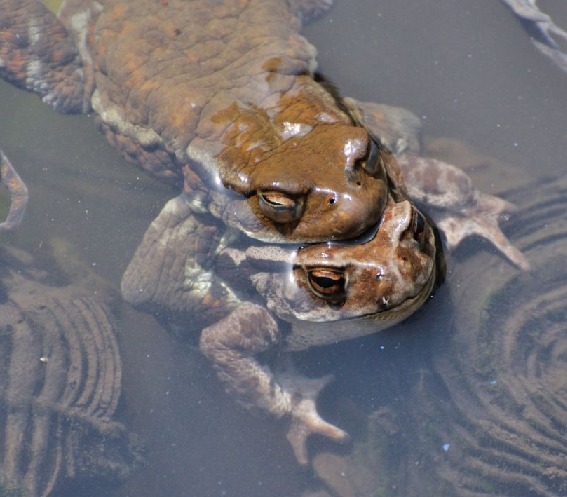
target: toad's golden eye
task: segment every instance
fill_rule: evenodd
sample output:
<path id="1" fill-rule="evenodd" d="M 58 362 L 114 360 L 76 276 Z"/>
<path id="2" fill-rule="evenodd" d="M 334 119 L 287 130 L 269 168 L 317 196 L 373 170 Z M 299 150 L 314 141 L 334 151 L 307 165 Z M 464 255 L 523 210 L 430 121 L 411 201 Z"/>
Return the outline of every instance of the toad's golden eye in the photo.
<path id="1" fill-rule="evenodd" d="M 321 268 L 312 268 L 308 270 L 308 281 L 311 289 L 316 295 L 326 300 L 335 301 L 345 298 L 346 279 L 343 270 L 323 267 Z"/>
<path id="2" fill-rule="evenodd" d="M 258 192 L 258 200 L 260 209 L 264 214 L 275 222 L 284 224 L 296 221 L 302 216 L 305 199 L 302 197 L 292 197 L 282 192 L 276 191 L 268 191 L 264 192 Z"/>

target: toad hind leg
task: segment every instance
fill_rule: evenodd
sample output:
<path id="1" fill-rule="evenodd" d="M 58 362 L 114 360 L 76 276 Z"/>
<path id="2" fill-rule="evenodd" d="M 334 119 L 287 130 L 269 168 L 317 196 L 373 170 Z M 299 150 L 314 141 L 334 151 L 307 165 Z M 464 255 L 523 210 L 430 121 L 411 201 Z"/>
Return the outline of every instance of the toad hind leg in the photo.
<path id="1" fill-rule="evenodd" d="M 567 73 L 567 53 L 561 50 L 561 46 L 567 39 L 567 32 L 554 23 L 550 16 L 540 10 L 536 4 L 536 0 L 502 0 L 503 3 L 507 5 L 520 20 L 526 30 L 530 35 L 530 39 L 539 51 L 552 60 L 558 67 Z"/>
<path id="2" fill-rule="evenodd" d="M 85 89 L 88 85 L 79 52 L 74 40 L 58 18 L 38 0 L 0 0 L 0 77 L 18 86 L 38 94 L 50 107 L 63 112 L 84 112 L 89 108 L 88 100 L 90 96 Z"/>
<path id="3" fill-rule="evenodd" d="M 513 246 L 500 229 L 499 221 L 504 213 L 516 210 L 515 206 L 497 197 L 482 193 L 476 189 L 468 175 L 457 167 L 434 158 L 420 156 L 420 119 L 407 110 L 368 102 L 358 102 L 350 98 L 345 100 L 356 119 L 393 151 L 410 198 L 430 215 L 445 236 L 450 249 L 458 246 L 463 239 L 473 235 L 482 237 L 489 241 L 509 260 L 525 271 L 529 269 L 529 263 L 523 254 Z"/>
<path id="4" fill-rule="evenodd" d="M 500 198 L 480 192 L 473 185 L 468 175 L 456 167 L 439 160 L 406 154 L 401 154 L 396 157 L 403 173 L 409 195 L 418 205 L 423 205 L 434 220 L 440 230 L 445 236 L 450 249 L 458 246 L 463 239 L 473 235 L 482 237 L 489 241 L 510 261 L 525 271 L 531 267 L 524 255 L 508 240 L 499 227 L 499 221 L 505 213 L 516 211 L 516 206 Z"/>
<path id="5" fill-rule="evenodd" d="M 236 396 L 243 405 L 250 407 L 257 407 L 277 417 L 289 415 L 292 421 L 287 436 L 299 464 L 308 464 L 306 441 L 310 434 L 317 433 L 337 441 L 343 441 L 349 437 L 345 432 L 325 421 L 320 417 L 316 409 L 316 400 L 319 393 L 332 379 L 328 376 L 317 379 L 309 379 L 288 368 L 283 372 L 274 373 L 267 367 L 259 363 L 254 356 L 275 347 L 281 339 L 277 323 L 267 310 L 260 306 L 250 303 L 243 303 L 227 317 L 204 329 L 201 336 L 200 349 L 213 362 L 219 377 L 225 384 L 228 391 Z"/>
<path id="6" fill-rule="evenodd" d="M 10 208 L 7 216 L 4 222 L 0 223 L 0 232 L 11 231 L 21 224 L 24 216 L 28 201 L 28 191 L 26 185 L 17 173 L 7 157 L 0 150 L 0 183 L 9 191 L 11 199 Z"/>

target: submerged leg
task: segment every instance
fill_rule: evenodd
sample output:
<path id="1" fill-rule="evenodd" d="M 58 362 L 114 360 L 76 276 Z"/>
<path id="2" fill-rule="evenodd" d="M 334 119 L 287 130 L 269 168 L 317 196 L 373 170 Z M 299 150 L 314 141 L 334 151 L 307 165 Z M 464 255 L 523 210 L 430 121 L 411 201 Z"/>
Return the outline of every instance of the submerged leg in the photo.
<path id="1" fill-rule="evenodd" d="M 560 42 L 567 43 L 567 32 L 562 29 L 553 22 L 550 16 L 539 10 L 536 4 L 536 0 L 502 0 L 514 13 L 521 21 L 529 35 L 532 42 L 540 52 L 548 57 L 563 71 L 567 72 L 567 53 L 561 50 Z"/>
<path id="2" fill-rule="evenodd" d="M 198 331 L 203 327 L 225 316 L 239 304 L 239 300 L 232 290 L 219 279 L 211 266 L 223 237 L 214 224 L 208 224 L 206 219 L 197 219 L 186 196 L 182 194 L 168 202 L 155 220 L 151 223 L 124 274 L 121 283 L 121 291 L 124 299 L 137 307 L 163 314 L 165 309 L 168 319 L 176 322 L 179 317 L 184 332 L 188 333 Z M 185 318 L 189 313 L 193 318 L 189 324 Z"/>
<path id="3" fill-rule="evenodd" d="M 12 165 L 2 151 L 0 151 L 0 183 L 10 192 L 11 202 L 9 212 L 4 222 L 0 223 L 0 232 L 11 231 L 21 224 L 25 213 L 28 201 L 28 191 L 26 185 L 17 173 Z"/>
<path id="4" fill-rule="evenodd" d="M 266 366 L 259 363 L 255 356 L 277 346 L 281 333 L 275 320 L 265 308 L 251 303 L 243 303 L 227 317 L 202 331 L 200 346 L 202 352 L 212 361 L 228 391 L 237 397 L 240 402 L 246 406 L 259 408 L 278 417 L 289 415 L 291 419 L 291 425 L 287 437 L 299 462 L 304 465 L 308 462 L 306 446 L 307 437 L 311 434 L 318 433 L 337 441 L 343 441 L 348 437 L 345 432 L 323 420 L 316 410 L 316 400 L 319 393 L 331 380 L 330 376 L 314 379 L 306 378 L 288 367 L 283 371 L 273 372 Z"/>
<path id="5" fill-rule="evenodd" d="M 529 263 L 523 254 L 511 244 L 499 227 L 499 220 L 507 213 L 517 209 L 514 205 L 500 198 L 480 192 L 473 185 L 468 175 L 456 167 L 437 159 L 401 154 L 397 159 L 406 181 L 407 190 L 410 196 L 416 203 L 424 206 L 446 238 L 449 249 L 459 245 L 461 241 L 470 236 L 476 235 L 487 239 L 507 258 L 523 270 L 529 269 Z"/>

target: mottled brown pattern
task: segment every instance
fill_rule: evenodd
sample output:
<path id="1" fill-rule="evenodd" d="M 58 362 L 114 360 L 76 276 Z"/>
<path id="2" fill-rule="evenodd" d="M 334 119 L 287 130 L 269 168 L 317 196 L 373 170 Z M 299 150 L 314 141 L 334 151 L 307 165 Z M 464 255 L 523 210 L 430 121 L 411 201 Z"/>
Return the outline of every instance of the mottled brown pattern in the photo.
<path id="1" fill-rule="evenodd" d="M 300 19 L 281 1 L 251 0 L 230 2 L 198 1 L 179 3 L 173 0 L 165 6 L 157 2 L 107 3 L 96 23 L 92 41 L 96 88 L 92 104 L 105 123 L 106 134 L 126 135 L 147 149 L 165 150 L 177 158 L 169 167 L 171 174 L 180 174 L 179 165 L 189 163 L 210 189 L 217 190 L 216 177 L 226 187 L 248 197 L 248 207 L 259 222 L 248 221 L 250 215 L 234 218 L 225 211 L 225 221 L 260 239 L 313 241 L 325 238 L 342 238 L 358 234 L 380 214 L 385 195 L 385 184 L 354 165 L 356 158 L 362 159 L 366 151 L 364 144 L 357 156 L 344 155 L 343 149 L 351 139 L 367 140 L 366 132 L 354 126 L 329 93 L 309 76 L 315 66 L 314 49 L 299 35 Z M 301 218 L 288 229 L 280 228 L 259 209 L 257 192 L 276 189 L 294 197 L 307 197 Z M 136 159 L 153 174 L 162 169 L 150 153 L 138 153 Z M 310 129 L 295 138 L 285 135 L 285 125 L 298 123 Z M 331 136 L 340 154 L 329 148 L 321 133 Z M 226 201 L 222 197 L 212 201 L 217 204 Z M 329 195 L 334 195 L 333 205 L 328 203 Z"/>
<path id="2" fill-rule="evenodd" d="M 369 171 L 365 167 L 369 136 L 363 127 L 353 122 L 344 105 L 312 76 L 316 67 L 315 50 L 299 33 L 301 21 L 319 14 L 330 5 L 324 0 L 288 3 L 284 0 L 172 0 L 165 3 L 149 0 L 107 0 L 96 2 L 77 0 L 65 3 L 60 22 L 32 0 L 2 0 L 0 6 L 6 31 L 0 42 L 0 54 L 10 55 L 15 66 L 3 75 L 47 97 L 53 106 L 64 111 L 81 110 L 74 103 L 79 95 L 95 112 L 105 135 L 125 156 L 159 179 L 181 185 L 185 165 L 197 173 L 210 193 L 203 207 L 226 223 L 262 241 L 306 242 L 348 238 L 359 234 L 376 221 L 384 207 L 386 186 L 384 171 Z M 280 214 L 282 204 L 293 207 L 287 217 Z M 33 38 L 20 50 L 20 39 Z M 62 44 L 74 58 L 64 58 Z M 43 56 L 36 56 L 36 45 Z"/>
<path id="3" fill-rule="evenodd" d="M 151 171 L 152 176 L 160 180 L 173 186 L 179 186 L 184 181 L 179 171 L 171 171 L 171 165 L 175 162 L 174 158 L 171 154 L 159 147 L 145 147 L 136 140 L 130 137 L 116 133 L 108 126 L 104 123 L 100 121 L 100 127 L 102 132 L 111 144 L 121 151 L 122 155 L 129 161 L 135 164 L 143 164 L 144 169 Z"/>
<path id="4" fill-rule="evenodd" d="M 74 112 L 87 111 L 88 105 L 84 93 L 84 77 L 78 51 L 69 38 L 66 30 L 61 24 L 53 22 L 49 11 L 39 2 L 22 2 L 18 0 L 1 0 L 0 5 L 0 76 L 5 79 L 19 86 L 38 93 L 44 102 L 56 109 L 62 108 Z"/>
<path id="5" fill-rule="evenodd" d="M 315 50 L 299 33 L 302 21 L 321 12 L 330 4 L 325 0 L 101 0 L 71 0 L 61 15 L 81 54 L 84 96 L 90 103 L 106 136 L 128 157 L 155 176 L 183 186 L 183 192 L 167 204 L 146 233 L 122 280 L 122 294 L 127 301 L 172 319 L 180 333 L 203 331 L 202 347 L 216 365 L 228 388 L 248 403 L 291 419 L 288 437 L 299 462 L 307 463 L 306 438 L 313 432 L 341 441 L 347 433 L 321 419 L 316 408 L 317 396 L 331 378 L 305 379 L 288 367 L 274 371 L 254 355 L 280 345 L 291 351 L 339 341 L 384 329 L 409 315 L 427 299 L 438 277 L 439 248 L 431 226 L 406 197 L 443 210 L 437 219 L 451 246 L 474 233 L 486 237 L 517 265 L 527 269 L 527 262 L 499 231 L 497 216 L 511 204 L 475 191 L 467 176 L 442 161 L 419 157 L 419 120 L 409 112 L 340 98 L 329 86 L 315 79 Z M 35 22 L 18 9 L 15 25 Z M 10 37 L 3 42 L 10 48 L 17 42 Z M 399 155 L 402 169 L 386 145 Z M 42 47 L 50 51 L 49 40 L 41 39 Z M 56 25 L 58 20 L 46 15 L 46 22 Z M 36 82 L 51 86 L 40 74 Z M 33 12 L 31 0 L 20 0 Z M 412 182 L 406 190 L 403 175 Z"/>

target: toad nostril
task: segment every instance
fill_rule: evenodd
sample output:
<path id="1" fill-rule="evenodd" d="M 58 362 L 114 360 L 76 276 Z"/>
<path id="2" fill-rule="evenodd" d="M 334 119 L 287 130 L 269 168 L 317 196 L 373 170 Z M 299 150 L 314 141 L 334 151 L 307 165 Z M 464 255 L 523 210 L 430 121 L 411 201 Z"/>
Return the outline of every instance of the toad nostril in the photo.
<path id="1" fill-rule="evenodd" d="M 286 193 L 278 191 L 268 191 L 264 192 L 258 192 L 258 202 L 260 209 L 265 216 L 277 223 L 288 223 L 296 221 L 301 217 L 305 203 L 305 196 L 291 196 Z"/>

